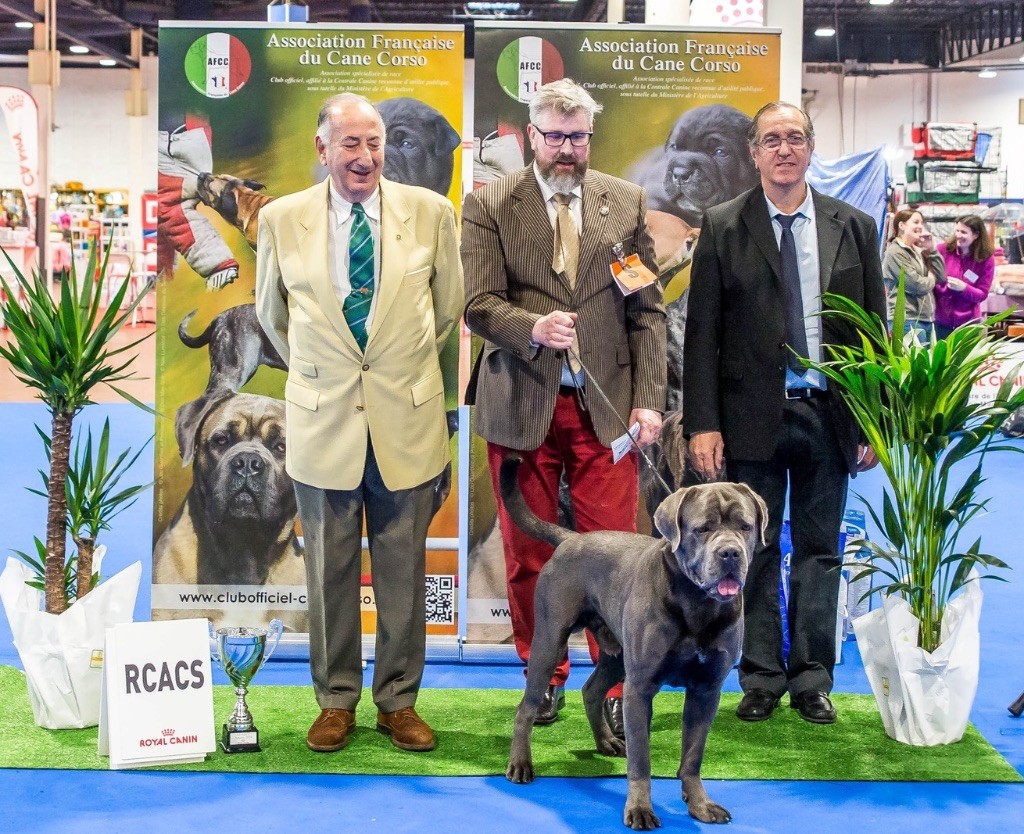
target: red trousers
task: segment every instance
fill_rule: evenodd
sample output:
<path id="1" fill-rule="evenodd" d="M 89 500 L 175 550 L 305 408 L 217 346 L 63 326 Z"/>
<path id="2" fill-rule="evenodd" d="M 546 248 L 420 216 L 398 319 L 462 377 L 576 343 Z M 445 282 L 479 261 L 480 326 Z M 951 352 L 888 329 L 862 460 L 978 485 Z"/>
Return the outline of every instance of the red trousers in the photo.
<path id="1" fill-rule="evenodd" d="M 635 532 L 638 503 L 638 478 L 636 453 L 632 452 L 614 465 L 611 450 L 601 444 L 595 433 L 588 413 L 582 409 L 576 396 L 570 392 L 559 394 L 550 428 L 541 446 L 533 451 L 516 451 L 524 459 L 519 471 L 519 484 L 527 505 L 543 520 L 558 523 L 558 483 L 564 469 L 579 532 L 606 530 Z M 516 650 L 522 660 L 528 664 L 534 629 L 534 594 L 538 574 L 553 552 L 552 546 L 526 536 L 510 518 L 501 500 L 498 480 L 501 463 L 510 449 L 489 442 L 488 459 L 497 502 L 506 565 L 509 607 Z M 566 656 L 556 669 L 551 684 L 563 685 L 569 674 L 569 662 Z M 591 657 L 596 661 L 599 649 L 588 630 L 587 636 Z M 620 684 L 608 692 L 608 697 L 621 697 Z"/>

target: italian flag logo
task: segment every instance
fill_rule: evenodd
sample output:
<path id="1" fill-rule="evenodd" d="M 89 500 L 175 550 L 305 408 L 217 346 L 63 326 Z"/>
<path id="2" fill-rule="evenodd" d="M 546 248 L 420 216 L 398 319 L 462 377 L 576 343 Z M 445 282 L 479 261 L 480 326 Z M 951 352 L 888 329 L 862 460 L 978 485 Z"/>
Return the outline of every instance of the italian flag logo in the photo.
<path id="1" fill-rule="evenodd" d="M 245 45 L 237 38 L 225 33 L 211 33 L 198 38 L 190 47 L 185 58 L 184 68 L 187 79 L 196 90 L 210 98 L 225 98 L 237 92 L 248 81 L 251 70 L 251 58 Z"/>
<path id="2" fill-rule="evenodd" d="M 512 98 L 526 104 L 534 97 L 538 88 L 544 84 L 563 78 L 565 74 L 563 61 L 555 46 L 542 38 L 530 36 L 520 38 L 507 45 L 499 55 L 496 67 L 497 78 L 502 89 Z"/>

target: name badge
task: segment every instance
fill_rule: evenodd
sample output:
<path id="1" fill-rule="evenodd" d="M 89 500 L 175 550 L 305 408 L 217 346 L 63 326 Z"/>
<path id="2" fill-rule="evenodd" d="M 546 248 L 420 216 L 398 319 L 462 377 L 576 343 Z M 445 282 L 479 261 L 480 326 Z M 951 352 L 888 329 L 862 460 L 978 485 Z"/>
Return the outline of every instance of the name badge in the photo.
<path id="1" fill-rule="evenodd" d="M 615 258 L 610 265 L 610 269 L 615 282 L 625 297 L 632 294 L 656 282 L 659 278 L 641 262 L 639 255 L 634 253 L 625 258 L 623 251 L 623 246 L 620 242 L 612 247 L 612 251 Z"/>

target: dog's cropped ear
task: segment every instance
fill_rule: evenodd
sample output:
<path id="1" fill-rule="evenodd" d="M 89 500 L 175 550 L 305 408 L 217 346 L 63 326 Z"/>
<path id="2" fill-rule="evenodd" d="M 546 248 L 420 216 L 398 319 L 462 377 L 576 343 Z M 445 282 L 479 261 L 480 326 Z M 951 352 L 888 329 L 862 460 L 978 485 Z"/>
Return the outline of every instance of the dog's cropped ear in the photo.
<path id="1" fill-rule="evenodd" d="M 669 495 L 658 507 L 654 514 L 653 523 L 655 527 L 669 543 L 672 550 L 677 550 L 681 544 L 682 533 L 679 516 L 682 504 L 690 488 L 682 488 Z"/>
<path id="2" fill-rule="evenodd" d="M 444 116 L 439 113 L 433 120 L 434 144 L 434 154 L 439 156 L 452 153 L 457 148 L 461 145 L 461 137 Z"/>
<path id="3" fill-rule="evenodd" d="M 233 393 L 226 392 L 209 396 L 205 394 L 196 399 L 184 404 L 177 409 L 175 416 L 175 434 L 182 462 L 182 467 L 186 467 L 192 463 L 201 425 L 206 416 L 217 406 Z"/>
<path id="4" fill-rule="evenodd" d="M 746 484 L 740 483 L 734 484 L 740 491 L 744 493 L 751 499 L 755 506 L 760 533 L 759 540 L 761 545 L 766 544 L 766 532 L 768 521 L 768 510 L 765 502 L 758 493 Z"/>
<path id="5" fill-rule="evenodd" d="M 261 182 L 255 180 L 247 179 L 242 180 L 242 184 L 248 188 L 257 191 L 261 191 L 265 189 L 265 184 Z"/>

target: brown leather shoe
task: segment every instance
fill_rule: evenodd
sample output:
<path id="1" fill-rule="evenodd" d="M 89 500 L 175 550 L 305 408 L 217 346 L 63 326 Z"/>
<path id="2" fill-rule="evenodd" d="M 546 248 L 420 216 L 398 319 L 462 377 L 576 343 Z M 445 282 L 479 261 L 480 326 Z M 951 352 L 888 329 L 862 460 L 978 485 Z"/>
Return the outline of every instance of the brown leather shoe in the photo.
<path id="1" fill-rule="evenodd" d="M 307 746 L 312 750 L 318 752 L 334 752 L 342 749 L 347 745 L 349 737 L 355 726 L 355 711 L 335 708 L 323 709 L 308 731 L 307 736 Z"/>
<path id="2" fill-rule="evenodd" d="M 409 751 L 421 752 L 433 750 L 436 745 L 434 733 L 427 723 L 420 718 L 414 708 L 409 706 L 390 713 L 378 712 L 377 719 L 377 730 L 391 736 L 392 743 L 398 748 Z"/>

